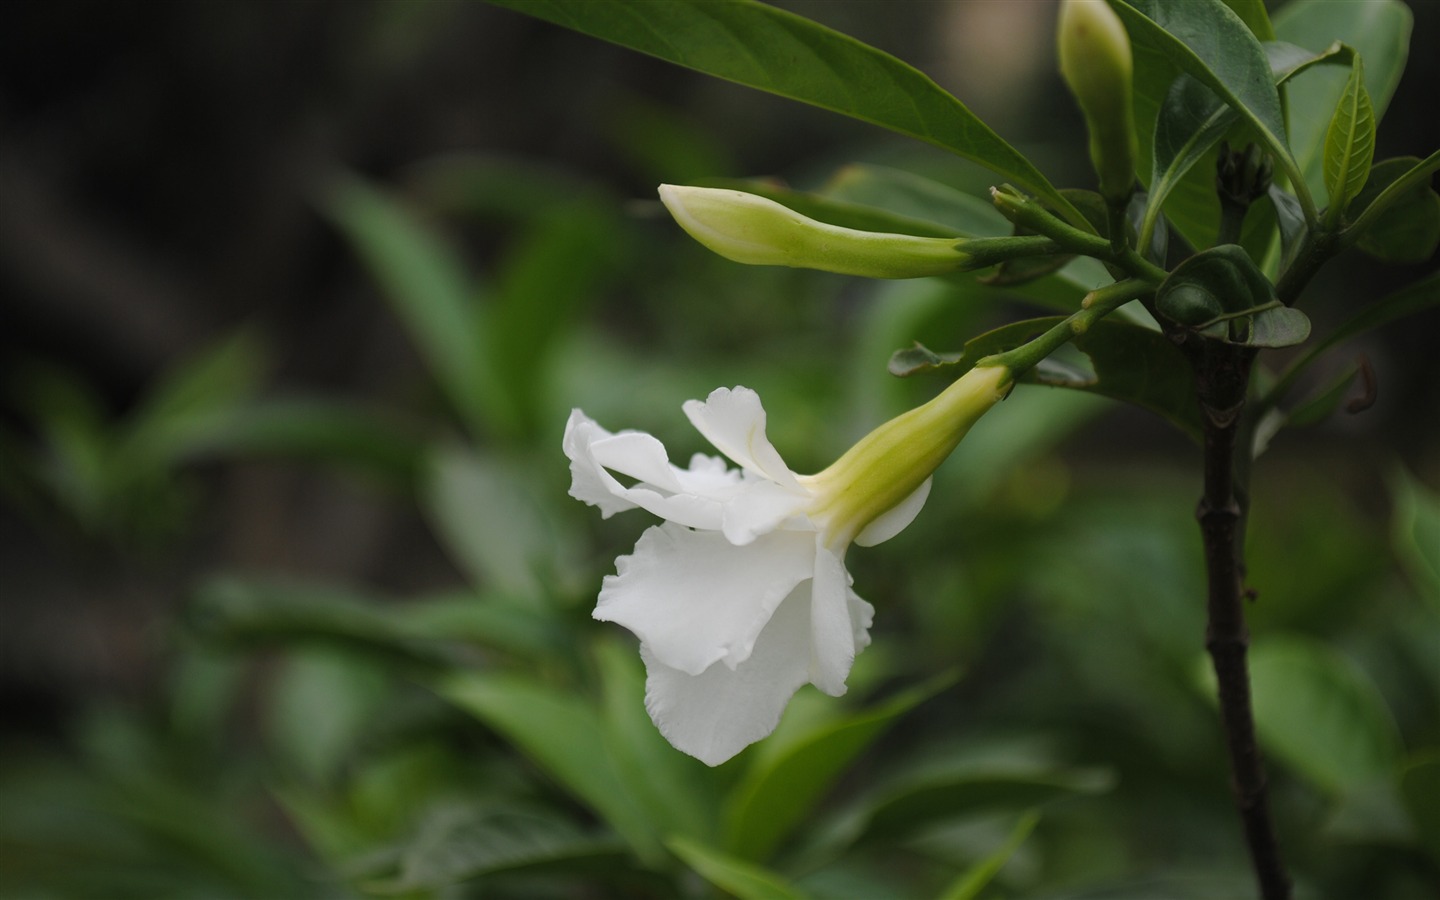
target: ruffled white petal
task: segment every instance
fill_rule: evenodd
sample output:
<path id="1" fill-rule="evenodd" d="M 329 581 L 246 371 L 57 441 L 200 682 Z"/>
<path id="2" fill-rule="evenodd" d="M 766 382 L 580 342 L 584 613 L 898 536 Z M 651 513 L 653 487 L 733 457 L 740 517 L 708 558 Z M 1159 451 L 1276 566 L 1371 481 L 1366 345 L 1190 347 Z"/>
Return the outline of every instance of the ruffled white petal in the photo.
<path id="1" fill-rule="evenodd" d="M 722 528 L 723 504 L 741 488 L 744 482 L 740 472 L 726 468 L 721 460 L 697 454 L 691 460 L 691 470 L 681 470 L 670 463 L 663 444 L 648 434 L 632 431 L 611 434 L 575 409 L 567 426 L 564 448 L 571 461 L 572 480 L 571 495 L 600 508 L 604 517 L 638 506 L 662 518 L 691 527 L 715 530 Z M 626 487 L 611 473 L 618 473 L 637 482 L 632 486 Z"/>
<path id="2" fill-rule="evenodd" d="M 572 482 L 569 495 L 600 509 L 603 518 L 608 518 L 618 512 L 633 508 L 637 505 L 623 495 L 623 487 L 594 460 L 589 448 L 596 442 L 612 435 L 578 409 L 573 409 L 567 422 L 562 445 L 566 455 L 570 460 Z"/>
<path id="3" fill-rule="evenodd" d="M 766 415 L 758 395 L 748 388 L 737 387 L 733 389 L 720 388 L 712 392 L 705 401 L 689 400 L 682 407 L 696 429 L 713 445 L 745 470 L 796 492 L 805 493 L 766 435 Z"/>
<path id="4" fill-rule="evenodd" d="M 712 766 L 721 764 L 752 743 L 772 733 L 793 693 L 809 679 L 810 599 L 808 583 L 800 586 L 778 606 L 748 659 L 733 670 L 718 662 L 697 676 L 687 674 L 660 662 L 650 648 L 642 643 L 641 654 L 647 668 L 646 707 L 657 727 L 672 745 Z"/>
<path id="5" fill-rule="evenodd" d="M 832 696 L 840 696 L 846 692 L 846 681 L 857 651 L 856 625 L 851 616 L 851 579 L 841 559 L 821 544 L 817 535 L 817 550 L 814 579 L 811 588 L 811 649 L 809 665 L 809 680 L 823 692 Z"/>
<path id="6" fill-rule="evenodd" d="M 617 559 L 617 575 L 605 577 L 593 618 L 619 623 L 637 635 L 655 659 L 666 666 L 694 676 L 720 662 L 732 669 L 748 659 L 777 606 L 798 584 L 811 578 L 816 566 L 815 533 L 776 531 L 739 548 L 715 532 L 696 532 L 668 522 L 645 531 L 631 555 Z M 809 651 L 801 650 L 805 662 Z"/>
<path id="7" fill-rule="evenodd" d="M 854 543 L 863 546 L 873 546 L 888 540 L 904 530 L 917 516 L 928 498 L 932 485 L 933 478 L 927 478 L 912 494 L 899 504 L 870 522 L 854 539 Z"/>

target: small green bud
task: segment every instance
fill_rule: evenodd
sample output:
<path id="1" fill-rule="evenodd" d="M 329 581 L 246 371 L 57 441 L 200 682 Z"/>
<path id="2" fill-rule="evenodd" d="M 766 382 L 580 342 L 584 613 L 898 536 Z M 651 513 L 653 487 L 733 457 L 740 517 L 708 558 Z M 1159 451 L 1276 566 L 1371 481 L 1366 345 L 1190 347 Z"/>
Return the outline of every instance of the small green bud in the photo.
<path id="1" fill-rule="evenodd" d="M 737 190 L 660 185 L 659 196 L 678 224 L 697 241 L 725 258 L 745 264 L 790 266 L 875 278 L 912 278 L 956 272 L 968 268 L 972 261 L 961 240 L 864 231 L 830 225 L 802 215 L 767 198 Z"/>
<path id="2" fill-rule="evenodd" d="M 1135 161 L 1138 151 L 1132 111 L 1132 53 L 1127 33 L 1119 18 L 1104 0 L 1063 0 L 1058 25 L 1058 47 L 1061 72 L 1084 113 L 1089 133 L 1091 158 L 1099 180 L 1100 193 L 1110 202 L 1122 202 L 1130 197 L 1135 177 Z"/>

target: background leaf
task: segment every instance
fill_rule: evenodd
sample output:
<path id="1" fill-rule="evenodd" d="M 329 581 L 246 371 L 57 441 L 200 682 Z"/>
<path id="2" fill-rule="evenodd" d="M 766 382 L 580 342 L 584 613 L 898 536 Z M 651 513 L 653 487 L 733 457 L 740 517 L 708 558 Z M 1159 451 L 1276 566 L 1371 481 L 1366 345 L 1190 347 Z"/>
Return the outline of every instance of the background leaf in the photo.
<path id="1" fill-rule="evenodd" d="M 848 764 L 897 719 L 953 682 L 952 676 L 906 691 L 883 705 L 828 724 L 785 746 L 782 751 L 773 751 L 761 757 L 732 792 L 725 818 L 726 850 L 744 859 L 766 859 L 801 821 Z"/>
<path id="2" fill-rule="evenodd" d="M 682 838 L 674 838 L 667 842 L 670 849 L 705 880 L 740 900 L 804 900 L 805 895 L 778 874 L 755 864 L 731 856 L 699 842 Z"/>
<path id="3" fill-rule="evenodd" d="M 1400 758 L 1399 738 L 1389 712 L 1374 685 L 1348 661 L 1320 643 L 1300 637 L 1277 637 L 1255 641 L 1249 659 L 1256 726 L 1267 750 L 1326 793 L 1338 795 L 1376 781 L 1394 778 Z"/>
<path id="4" fill-rule="evenodd" d="M 1078 227 L 1089 227 L 1033 164 L 928 77 L 900 60 L 809 20 L 762 3 L 734 3 L 697 0 L 660 4 L 637 3 L 632 0 L 492 0 L 492 2 L 704 73 L 870 122 L 943 148 L 982 165 L 1056 206 Z"/>

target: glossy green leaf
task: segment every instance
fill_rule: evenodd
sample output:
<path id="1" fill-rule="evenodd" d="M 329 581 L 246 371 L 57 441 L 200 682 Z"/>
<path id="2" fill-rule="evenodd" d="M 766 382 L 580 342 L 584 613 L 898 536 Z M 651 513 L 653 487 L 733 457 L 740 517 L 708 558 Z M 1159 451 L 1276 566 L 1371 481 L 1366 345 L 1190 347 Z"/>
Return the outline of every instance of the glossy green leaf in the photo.
<path id="1" fill-rule="evenodd" d="M 1358 56 L 1353 61 L 1351 73 L 1327 130 L 1323 160 L 1324 179 L 1331 206 L 1330 221 L 1338 221 L 1349 201 L 1357 195 L 1367 180 L 1374 156 L 1376 121 L 1370 99 L 1364 85 L 1362 60 Z"/>
<path id="2" fill-rule="evenodd" d="M 644 859 L 657 860 L 661 850 L 653 824 L 625 786 L 610 755 L 604 751 L 603 726 L 595 708 L 573 692 L 549 686 L 527 676 L 462 672 L 439 679 L 433 684 L 438 694 L 474 716 L 515 745 L 525 755 L 604 819 Z"/>
<path id="3" fill-rule="evenodd" d="M 1380 122 L 1404 70 L 1409 49 L 1412 15 L 1401 0 L 1370 0 L 1362 3 L 1334 2 L 1330 0 L 1294 0 L 1278 9 L 1273 20 L 1277 38 L 1319 53 L 1340 39 L 1365 60 L 1364 86 L 1370 98 L 1376 122 Z M 1286 87 L 1290 144 L 1311 193 L 1318 196 L 1324 188 L 1323 162 L 1326 133 L 1350 74 L 1329 66 L 1318 66 L 1293 79 Z"/>
<path id="4" fill-rule="evenodd" d="M 785 840 L 855 757 L 907 712 L 954 682 L 951 676 L 906 691 L 881 706 L 828 723 L 758 760 L 731 794 L 725 817 L 726 850 L 744 859 L 766 859 Z"/>
<path id="5" fill-rule="evenodd" d="M 1220 97 L 1255 129 L 1277 161 L 1277 168 L 1293 169 L 1279 97 L 1263 47 L 1240 18 L 1218 0 L 1195 0 L 1183 3 L 1169 3 L 1158 0 L 1110 0 L 1136 44 L 1144 50 L 1137 52 L 1137 126 L 1143 134 L 1156 120 L 1170 83 L 1169 77 L 1159 84 L 1148 83 L 1171 67 L 1180 69 Z"/>
<path id="6" fill-rule="evenodd" d="M 1310 332 L 1309 319 L 1299 310 L 1282 306 L 1275 298 L 1273 285 L 1254 264 L 1243 248 L 1232 244 L 1212 248 L 1187 259 L 1174 269 L 1157 291 L 1155 305 L 1159 312 L 1178 325 L 1227 342 L 1259 347 L 1282 347 L 1295 345 L 1307 339 Z"/>
<path id="7" fill-rule="evenodd" d="M 1030 834 L 1039 820 L 1039 813 L 1031 812 L 1021 817 L 1003 845 L 965 873 L 940 895 L 943 900 L 973 900 L 981 894 Z"/>
<path id="8" fill-rule="evenodd" d="M 1345 236 L 1361 251 L 1384 262 L 1395 263 L 1423 262 L 1431 256 L 1440 244 L 1440 197 L 1429 184 L 1429 174 L 1440 167 L 1440 151 L 1425 160 L 1408 157 L 1387 159 L 1373 166 L 1366 185 L 1351 202 L 1348 216 L 1353 223 Z"/>
<path id="9" fill-rule="evenodd" d="M 667 846 L 694 871 L 711 884 L 739 900 L 803 900 L 806 896 L 779 874 L 750 862 L 735 857 L 703 843 L 685 838 L 673 838 L 667 841 Z"/>
<path id="10" fill-rule="evenodd" d="M 1371 781 L 1394 778 L 1401 754 L 1395 723 L 1373 683 L 1347 660 L 1315 640 L 1298 637 L 1278 637 L 1255 641 L 1249 659 L 1256 728 L 1268 752 L 1322 790 L 1338 795 Z"/>
<path id="11" fill-rule="evenodd" d="M 1235 13 L 1257 39 L 1261 41 L 1273 41 L 1275 37 L 1274 31 L 1267 12 L 1264 0 L 1224 0 L 1225 4 Z"/>
<path id="12" fill-rule="evenodd" d="M 885 53 L 804 18 L 763 3 L 696 0 L 658 4 L 623 0 L 493 0 L 496 4 L 708 74 L 866 121 L 935 145 L 980 164 L 1068 212 L 1068 204 L 1034 165 L 922 72 Z M 1076 215 L 1071 222 L 1084 228 Z"/>
<path id="13" fill-rule="evenodd" d="M 325 199 L 323 208 L 349 238 L 429 366 L 429 370 L 463 421 L 478 433 L 514 427 L 504 418 L 509 408 L 501 382 L 482 352 L 486 344 L 485 314 L 474 300 L 475 287 L 457 255 L 409 210 L 387 194 L 354 178 L 337 179 Z"/>
<path id="14" fill-rule="evenodd" d="M 1184 72 L 1173 80 L 1156 117 L 1152 167 L 1147 210 L 1138 234 L 1150 234 L 1163 207 L 1176 227 L 1196 246 L 1207 246 L 1217 225 L 1219 209 L 1213 181 L 1214 155 L 1211 151 L 1228 134 L 1233 134 L 1240 114 L 1220 101 L 1214 92 Z M 1337 41 L 1318 54 L 1291 44 L 1270 41 L 1263 46 L 1277 86 L 1316 64 L 1348 64 L 1354 53 Z M 1172 192 L 1176 192 L 1175 203 L 1169 203 Z"/>

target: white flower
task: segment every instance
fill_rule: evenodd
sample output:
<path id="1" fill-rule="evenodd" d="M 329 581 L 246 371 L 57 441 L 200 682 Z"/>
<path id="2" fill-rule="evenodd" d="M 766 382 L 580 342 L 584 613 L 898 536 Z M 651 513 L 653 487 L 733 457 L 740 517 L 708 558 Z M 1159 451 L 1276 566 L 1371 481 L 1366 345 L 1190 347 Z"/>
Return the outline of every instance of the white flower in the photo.
<path id="1" fill-rule="evenodd" d="M 748 388 L 717 389 L 704 401 L 688 401 L 683 408 L 694 427 L 741 469 L 729 469 L 723 459 L 696 453 L 686 470 L 671 464 L 661 442 L 635 430 L 611 434 L 576 409 L 567 423 L 563 447 L 571 462 L 572 496 L 599 508 L 605 517 L 639 506 L 667 521 L 644 532 L 631 555 L 617 559 L 617 574 L 605 577 L 594 618 L 621 624 L 638 636 L 647 670 L 647 709 L 659 729 L 675 747 L 715 766 L 772 732 L 791 696 L 807 681 L 831 696 L 843 695 L 855 655 L 868 644 L 873 608 L 853 591 L 843 558 L 850 543 L 870 546 L 895 536 L 916 517 L 930 490 L 930 475 L 979 416 L 1008 392 L 1011 374 L 1004 368 L 973 369 L 934 400 L 875 429 L 824 472 L 805 477 L 792 472 L 766 437 L 766 416 L 757 394 Z"/>

